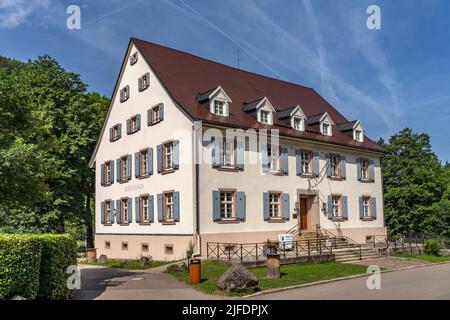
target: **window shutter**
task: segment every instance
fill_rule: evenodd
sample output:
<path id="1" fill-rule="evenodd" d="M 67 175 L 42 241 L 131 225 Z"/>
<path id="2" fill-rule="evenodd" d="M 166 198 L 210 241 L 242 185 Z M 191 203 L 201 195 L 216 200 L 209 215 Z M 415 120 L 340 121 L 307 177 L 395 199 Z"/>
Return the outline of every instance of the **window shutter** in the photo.
<path id="1" fill-rule="evenodd" d="M 105 183 L 105 164 L 101 164 L 100 171 L 100 180 L 102 187 Z"/>
<path id="2" fill-rule="evenodd" d="M 269 203 L 269 193 L 265 192 L 264 194 L 263 192 L 263 216 L 265 221 L 270 220 Z"/>
<path id="3" fill-rule="evenodd" d="M 173 203 L 174 209 L 174 220 L 178 222 L 180 221 L 180 215 L 179 192 L 174 192 L 173 195 L 173 199 L 174 205 Z"/>
<path id="4" fill-rule="evenodd" d="M 284 175 L 288 175 L 289 168 L 288 167 L 288 148 L 281 148 L 281 158 L 282 168 L 282 172 Z"/>
<path id="5" fill-rule="evenodd" d="M 131 119 L 127 119 L 126 123 L 127 129 L 127 134 L 129 135 L 131 132 Z"/>
<path id="6" fill-rule="evenodd" d="M 152 148 L 148 148 L 147 151 L 147 164 L 148 174 L 151 175 L 153 174 L 153 150 Z"/>
<path id="7" fill-rule="evenodd" d="M 212 160 L 212 167 L 215 168 L 219 167 L 220 165 L 220 150 L 219 137 L 217 137 L 213 136 L 212 138 L 211 136 L 211 144 L 210 144 L 212 148 L 211 154 Z"/>
<path id="8" fill-rule="evenodd" d="M 261 153 L 262 170 L 263 172 L 267 172 L 269 171 L 269 167 L 268 150 L 268 145 L 266 144 L 262 144 L 261 146 L 261 150 L 260 155 Z"/>
<path id="9" fill-rule="evenodd" d="M 127 157 L 127 165 L 128 163 L 127 170 L 127 179 L 130 180 L 131 180 L 132 164 L 132 157 L 133 156 L 129 155 Z"/>
<path id="10" fill-rule="evenodd" d="M 241 220 L 245 220 L 246 218 L 246 197 L 245 192 L 237 192 L 237 217 Z"/>
<path id="11" fill-rule="evenodd" d="M 122 178 L 121 175 L 121 159 L 117 159 L 116 162 L 116 168 L 117 182 L 120 182 Z"/>
<path id="12" fill-rule="evenodd" d="M 371 197 L 370 199 L 371 209 L 370 208 L 371 212 L 370 213 L 372 218 L 375 219 L 377 218 L 376 207 L 376 199 L 375 197 Z"/>
<path id="13" fill-rule="evenodd" d="M 356 158 L 357 170 L 357 180 L 360 181 L 361 181 L 362 177 L 361 166 L 361 160 L 360 158 Z"/>
<path id="14" fill-rule="evenodd" d="M 300 175 L 302 174 L 301 157 L 301 149 L 297 149 L 295 150 L 296 162 L 296 175 Z"/>
<path id="15" fill-rule="evenodd" d="M 109 183 L 113 184 L 114 182 L 114 162 L 112 159 L 110 162 L 110 179 Z"/>
<path id="16" fill-rule="evenodd" d="M 332 201 L 332 197 L 330 194 L 327 199 L 327 209 L 328 219 L 330 219 L 330 221 L 333 217 L 333 212 Z"/>
<path id="17" fill-rule="evenodd" d="M 342 205 L 343 215 L 344 219 L 348 220 L 348 207 L 347 196 L 342 196 Z"/>
<path id="18" fill-rule="evenodd" d="M 159 119 L 161 122 L 164 118 L 164 104 L 160 104 L 159 107 Z"/>
<path id="19" fill-rule="evenodd" d="M 140 197 L 135 197 L 135 217 L 136 223 L 140 223 L 141 217 L 141 210 L 140 201 Z"/>
<path id="20" fill-rule="evenodd" d="M 136 130 L 140 130 L 141 128 L 141 115 L 139 114 L 135 117 L 137 118 L 136 121 Z"/>
<path id="21" fill-rule="evenodd" d="M 341 156 L 341 177 L 344 179 L 346 179 L 346 158 L 345 156 Z"/>
<path id="22" fill-rule="evenodd" d="M 218 191 L 213 191 L 212 194 L 212 205 L 213 221 L 217 221 L 220 220 L 220 192 Z"/>
<path id="23" fill-rule="evenodd" d="M 283 193 L 282 196 L 282 205 L 283 215 L 285 220 L 290 220 L 290 207 L 289 194 L 287 193 Z"/>
<path id="24" fill-rule="evenodd" d="M 153 114 L 152 109 L 148 109 L 150 110 L 147 110 L 147 122 L 148 126 L 152 126 L 153 120 L 152 118 Z"/>
<path id="25" fill-rule="evenodd" d="M 122 129 L 121 131 L 122 127 L 122 125 L 120 124 L 118 124 L 118 128 L 117 132 L 118 130 L 118 135 L 116 139 L 122 138 L 121 137 Z"/>
<path id="26" fill-rule="evenodd" d="M 157 195 L 158 209 L 158 221 L 161 222 L 163 221 L 163 194 L 159 194 Z"/>
<path id="27" fill-rule="evenodd" d="M 374 171 L 374 160 L 370 160 L 369 163 L 369 177 L 372 182 L 376 181 L 375 180 Z"/>
<path id="28" fill-rule="evenodd" d="M 173 167 L 175 170 L 179 169 L 179 140 L 174 140 L 173 143 Z"/>
<path id="29" fill-rule="evenodd" d="M 244 170 L 245 158 L 245 137 L 237 137 L 236 140 L 236 149 L 237 155 L 236 159 L 237 161 L 236 166 L 239 170 L 243 171 Z"/>
<path id="30" fill-rule="evenodd" d="M 111 143 L 113 140 L 113 128 L 110 128 L 109 131 L 109 139 Z"/>
<path id="31" fill-rule="evenodd" d="M 364 216 L 363 203 L 363 197 L 359 197 L 359 214 L 360 220 L 362 220 Z"/>
<path id="32" fill-rule="evenodd" d="M 326 162 L 326 173 L 327 177 L 330 177 L 331 175 L 331 163 L 330 154 L 326 154 L 325 156 Z"/>
<path id="33" fill-rule="evenodd" d="M 127 200 L 128 204 L 128 221 L 126 222 L 131 223 L 132 221 L 133 212 L 132 207 L 132 198 L 128 198 Z"/>
<path id="34" fill-rule="evenodd" d="M 105 222 L 104 218 L 105 216 L 105 204 L 106 203 L 102 202 L 100 204 L 100 212 L 101 220 L 101 224 L 104 224 Z"/>
<path id="35" fill-rule="evenodd" d="M 157 172 L 160 173 L 162 172 L 162 164 L 163 158 L 162 160 L 163 154 L 162 150 L 163 146 L 162 145 L 158 145 L 157 148 Z"/>
<path id="36" fill-rule="evenodd" d="M 148 197 L 149 215 L 149 221 L 153 223 L 154 221 L 154 196 L 152 195 Z"/>
<path id="37" fill-rule="evenodd" d="M 116 200 L 116 223 L 119 224 L 120 224 L 121 220 L 121 200 Z"/>
<path id="38" fill-rule="evenodd" d="M 140 152 L 136 152 L 134 157 L 135 161 L 135 177 L 137 178 L 139 177 L 141 173 L 140 172 L 140 156 L 141 156 Z M 143 174 L 145 174 L 144 172 Z"/>
<path id="39" fill-rule="evenodd" d="M 141 76 L 138 80 L 138 90 L 141 91 L 142 91 L 142 78 Z"/>
<path id="40" fill-rule="evenodd" d="M 314 176 L 319 176 L 319 154 L 318 152 L 314 152 L 312 153 L 313 159 L 313 170 Z"/>
<path id="41" fill-rule="evenodd" d="M 110 201 L 110 223 L 113 224 L 114 222 L 114 213 L 115 215 L 114 206 L 114 201 L 112 201 L 114 200 Z"/>

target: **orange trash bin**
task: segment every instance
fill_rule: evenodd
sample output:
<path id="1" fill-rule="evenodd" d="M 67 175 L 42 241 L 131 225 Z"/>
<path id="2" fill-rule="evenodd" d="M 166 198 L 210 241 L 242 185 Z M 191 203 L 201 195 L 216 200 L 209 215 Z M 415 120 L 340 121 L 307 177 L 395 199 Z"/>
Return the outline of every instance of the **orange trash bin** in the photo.
<path id="1" fill-rule="evenodd" d="M 201 260 L 199 259 L 191 259 L 189 265 L 189 270 L 190 284 L 192 285 L 197 284 L 201 282 Z"/>

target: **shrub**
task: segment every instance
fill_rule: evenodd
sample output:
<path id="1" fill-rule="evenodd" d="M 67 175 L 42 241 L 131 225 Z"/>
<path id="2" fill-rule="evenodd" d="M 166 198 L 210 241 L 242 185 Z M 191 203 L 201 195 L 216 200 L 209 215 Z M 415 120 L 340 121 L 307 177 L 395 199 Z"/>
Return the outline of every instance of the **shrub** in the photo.
<path id="1" fill-rule="evenodd" d="M 428 255 L 440 256 L 440 252 L 442 248 L 439 242 L 435 240 L 429 240 L 424 243 L 424 253 Z"/>
<path id="2" fill-rule="evenodd" d="M 0 299 L 9 299 L 15 295 L 19 295 L 27 299 L 34 299 L 38 293 L 39 285 L 39 278 L 41 258 L 41 244 L 38 238 L 32 235 L 0 235 Z"/>
<path id="3" fill-rule="evenodd" d="M 57 300 L 66 299 L 69 297 L 70 291 L 67 286 L 67 280 L 70 275 L 66 273 L 68 266 L 77 264 L 77 244 L 75 239 L 73 236 L 66 234 L 47 234 L 36 236 L 42 244 L 42 256 L 40 268 L 40 275 L 39 288 L 37 298 L 40 299 Z"/>

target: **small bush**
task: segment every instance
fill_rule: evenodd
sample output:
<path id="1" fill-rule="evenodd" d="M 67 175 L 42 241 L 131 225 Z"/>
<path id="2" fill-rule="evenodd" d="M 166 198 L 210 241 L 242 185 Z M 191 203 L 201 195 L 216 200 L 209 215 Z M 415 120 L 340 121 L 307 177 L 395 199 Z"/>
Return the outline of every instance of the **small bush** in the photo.
<path id="1" fill-rule="evenodd" d="M 70 275 L 66 273 L 68 266 L 77 264 L 77 243 L 73 236 L 66 234 L 46 234 L 36 236 L 42 244 L 42 259 L 41 259 L 39 288 L 37 297 L 38 299 L 59 300 L 69 298 L 70 291 L 67 286 L 67 280 Z"/>
<path id="2" fill-rule="evenodd" d="M 41 258 L 41 244 L 38 238 L 32 235 L 0 235 L 0 299 L 8 299 L 15 295 L 19 295 L 27 299 L 34 299 L 37 295 L 39 287 L 39 278 Z"/>
<path id="3" fill-rule="evenodd" d="M 429 240 L 424 243 L 424 253 L 428 255 L 440 256 L 440 252 L 442 248 L 439 242 L 435 240 Z"/>

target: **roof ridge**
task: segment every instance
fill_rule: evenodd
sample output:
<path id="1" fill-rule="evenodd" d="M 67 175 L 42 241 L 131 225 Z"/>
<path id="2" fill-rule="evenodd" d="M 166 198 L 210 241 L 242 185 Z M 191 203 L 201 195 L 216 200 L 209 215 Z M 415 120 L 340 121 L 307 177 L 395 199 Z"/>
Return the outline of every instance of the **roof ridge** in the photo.
<path id="1" fill-rule="evenodd" d="M 140 38 L 131 37 L 131 41 L 135 41 L 135 40 L 147 43 L 163 48 L 171 50 L 203 60 L 216 64 L 220 65 L 227 68 L 231 69 L 235 71 L 241 72 L 260 77 L 267 78 L 273 80 L 300 87 L 311 90 L 314 90 L 314 88 L 305 86 L 297 83 L 291 82 L 284 80 L 268 76 L 254 72 L 246 70 L 236 68 L 226 64 L 209 59 L 184 51 L 170 47 L 155 43 L 150 41 L 139 39 Z"/>

